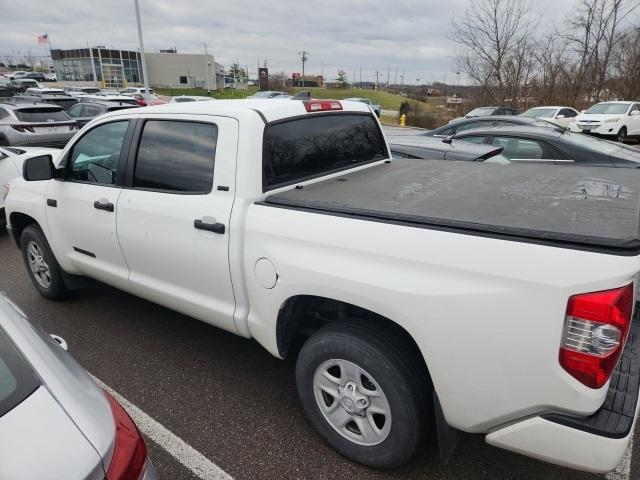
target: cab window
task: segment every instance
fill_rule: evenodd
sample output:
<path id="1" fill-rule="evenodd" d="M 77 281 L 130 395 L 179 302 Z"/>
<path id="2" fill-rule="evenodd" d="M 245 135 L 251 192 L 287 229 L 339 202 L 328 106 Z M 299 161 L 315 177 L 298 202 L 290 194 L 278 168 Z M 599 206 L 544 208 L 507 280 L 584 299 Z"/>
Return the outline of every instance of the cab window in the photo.
<path id="1" fill-rule="evenodd" d="M 118 175 L 118 166 L 121 152 L 129 122 L 125 121 L 118 121 L 97 126 L 85 134 L 72 148 L 67 173 L 67 180 L 106 185 L 115 185 Z"/>
<path id="2" fill-rule="evenodd" d="M 138 149 L 133 181 L 133 188 L 156 190 L 176 193 L 205 194 L 211 192 L 213 184 L 214 163 L 216 151 L 218 129 L 216 124 L 184 121 L 150 120 L 145 123 Z"/>

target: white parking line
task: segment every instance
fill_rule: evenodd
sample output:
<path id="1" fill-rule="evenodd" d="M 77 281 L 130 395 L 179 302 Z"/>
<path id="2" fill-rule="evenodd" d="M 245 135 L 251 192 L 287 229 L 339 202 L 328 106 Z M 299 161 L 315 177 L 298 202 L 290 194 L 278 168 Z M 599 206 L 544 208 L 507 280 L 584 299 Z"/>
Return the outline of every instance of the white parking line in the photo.
<path id="1" fill-rule="evenodd" d="M 233 477 L 212 462 L 135 405 L 96 377 L 91 375 L 97 384 L 115 398 L 125 409 L 137 425 L 140 431 L 166 451 L 180 463 L 200 479 L 205 480 L 233 480 Z M 634 432 L 632 432 L 629 445 L 619 465 L 605 476 L 606 480 L 630 480 Z"/>
<path id="2" fill-rule="evenodd" d="M 615 469 L 606 475 L 606 480 L 629 480 L 630 478 L 633 443 L 634 436 L 635 432 L 632 432 L 630 440 L 629 445 L 621 461 Z"/>
<path id="3" fill-rule="evenodd" d="M 98 385 L 110 394 L 122 405 L 137 425 L 140 431 L 161 447 L 185 467 L 202 480 L 234 480 L 231 476 L 200 453 L 147 414 L 94 376 L 92 376 Z"/>

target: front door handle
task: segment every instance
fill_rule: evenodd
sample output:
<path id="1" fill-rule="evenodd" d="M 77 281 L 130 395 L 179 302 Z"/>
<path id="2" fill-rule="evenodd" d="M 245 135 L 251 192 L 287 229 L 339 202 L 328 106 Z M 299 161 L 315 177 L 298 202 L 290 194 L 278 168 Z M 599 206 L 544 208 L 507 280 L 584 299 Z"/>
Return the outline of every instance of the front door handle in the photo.
<path id="1" fill-rule="evenodd" d="M 220 234 L 225 234 L 225 225 L 221 223 L 207 223 L 197 218 L 194 222 L 194 228 L 208 231 Z"/>
<path id="2" fill-rule="evenodd" d="M 93 203 L 95 209 L 103 210 L 111 212 L 115 211 L 114 210 L 114 204 L 110 202 L 96 201 Z"/>

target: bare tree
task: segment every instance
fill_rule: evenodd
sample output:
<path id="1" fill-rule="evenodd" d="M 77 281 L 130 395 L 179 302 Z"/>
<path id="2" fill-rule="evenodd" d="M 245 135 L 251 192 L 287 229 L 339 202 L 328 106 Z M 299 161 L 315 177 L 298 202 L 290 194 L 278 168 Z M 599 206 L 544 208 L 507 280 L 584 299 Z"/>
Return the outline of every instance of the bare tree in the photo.
<path id="1" fill-rule="evenodd" d="M 621 98 L 630 99 L 636 99 L 640 98 L 640 26 L 634 29 L 631 29 L 622 36 L 612 54 L 612 73 L 611 86 Z"/>
<path id="2" fill-rule="evenodd" d="M 502 103 L 506 100 L 514 102 L 524 94 L 532 72 L 534 63 L 533 35 L 535 25 L 531 12 L 532 0 L 472 0 L 470 5 L 461 17 L 452 19 L 452 39 L 460 45 L 461 49 L 457 57 L 457 64 L 481 89 L 487 101 Z"/>
<path id="3" fill-rule="evenodd" d="M 639 5 L 638 0 L 581 0 L 574 16 L 570 17 L 567 22 L 567 31 L 561 36 L 566 40 L 569 54 L 564 60 L 565 64 L 573 66 L 573 102 L 579 101 L 581 97 L 588 102 L 606 99 L 611 93 L 606 87 L 612 64 L 612 56 L 618 44 L 625 36 L 622 26 L 627 18 Z"/>

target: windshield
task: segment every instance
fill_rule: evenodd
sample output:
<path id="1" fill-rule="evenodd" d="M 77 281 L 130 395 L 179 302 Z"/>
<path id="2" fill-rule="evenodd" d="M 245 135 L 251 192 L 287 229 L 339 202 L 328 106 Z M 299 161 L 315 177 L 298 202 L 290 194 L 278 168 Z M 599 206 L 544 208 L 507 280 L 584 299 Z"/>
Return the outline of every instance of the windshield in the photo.
<path id="1" fill-rule="evenodd" d="M 466 115 L 466 116 L 470 117 L 483 116 L 488 116 L 492 115 L 495 110 L 495 108 L 491 107 L 481 107 L 473 110 Z"/>
<path id="2" fill-rule="evenodd" d="M 251 96 L 254 98 L 269 98 L 273 95 L 276 95 L 277 93 L 278 92 L 262 91 L 260 92 L 258 92 Z"/>
<path id="3" fill-rule="evenodd" d="M 640 150 L 634 148 L 626 145 L 578 133 L 564 132 L 563 137 L 564 139 L 574 145 L 585 149 L 589 149 L 597 152 L 603 154 L 640 162 Z"/>
<path id="4" fill-rule="evenodd" d="M 20 121 L 27 122 L 43 123 L 48 122 L 61 122 L 71 120 L 67 113 L 61 109 L 47 108 L 26 108 L 15 111 L 17 117 Z"/>
<path id="5" fill-rule="evenodd" d="M 31 394 L 40 385 L 29 367 L 9 340 L 4 332 L 0 328 L 0 418 L 19 404 Z"/>
<path id="6" fill-rule="evenodd" d="M 600 103 L 595 105 L 586 110 L 586 113 L 591 114 L 622 114 L 626 113 L 631 103 Z"/>
<path id="7" fill-rule="evenodd" d="M 522 115 L 524 116 L 538 118 L 553 118 L 557 110 L 558 109 L 544 108 L 536 108 L 525 111 Z"/>

